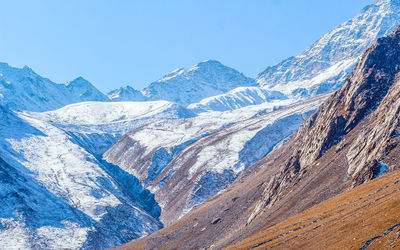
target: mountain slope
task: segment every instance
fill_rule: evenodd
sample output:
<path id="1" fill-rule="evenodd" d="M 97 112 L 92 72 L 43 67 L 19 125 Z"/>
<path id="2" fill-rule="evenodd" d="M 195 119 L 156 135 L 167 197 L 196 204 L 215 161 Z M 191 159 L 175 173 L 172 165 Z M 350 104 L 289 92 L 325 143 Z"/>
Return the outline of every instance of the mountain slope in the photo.
<path id="1" fill-rule="evenodd" d="M 396 249 L 400 247 L 399 235 L 400 231 L 400 211 L 397 206 L 400 202 L 400 174 L 397 170 L 396 172 L 385 175 L 377 179 L 311 208 L 302 213 L 274 226 L 264 229 L 241 242 L 228 247 L 228 249 L 290 249 L 310 248 L 327 249 L 385 249 L 394 248 Z"/>
<path id="2" fill-rule="evenodd" d="M 19 244 L 29 248 L 48 248 L 52 249 L 70 247 L 100 248 L 123 243 L 127 241 L 153 232 L 162 226 L 157 220 L 160 210 L 153 210 L 156 204 L 151 193 L 144 189 L 134 177 L 117 171 L 117 167 L 106 164 L 100 161 L 83 148 L 73 142 L 67 133 L 45 122 L 24 116 L 19 117 L 12 112 L 2 108 L 0 129 L 1 139 L 0 163 L 2 171 L 1 193 L 2 207 L 0 219 L 2 227 L 1 234 L 8 237 L 6 242 L 2 242 L 1 248 L 11 248 Z M 121 178 L 131 179 L 132 184 L 128 186 L 120 186 Z"/>
<path id="3" fill-rule="evenodd" d="M 170 224 L 207 199 L 231 184 L 237 176 L 268 153 L 280 141 L 296 130 L 299 126 L 329 95 L 324 95 L 302 102 L 296 103 L 275 111 L 268 109 L 264 111 L 267 104 L 245 108 L 229 112 L 210 112 L 202 114 L 194 118 L 150 124 L 139 128 L 127 134 L 105 153 L 104 158 L 108 161 L 119 166 L 128 172 L 138 177 L 140 181 L 154 193 L 157 200 L 163 209 L 161 219 L 166 224 Z"/>
<path id="4" fill-rule="evenodd" d="M 357 16 L 341 25 L 324 36 L 309 48 L 299 55 L 295 57 L 291 57 L 274 66 L 269 67 L 257 76 L 256 80 L 260 85 L 282 91 L 286 94 L 292 94 L 297 95 L 298 92 L 310 94 L 317 94 L 324 93 L 339 88 L 348 75 L 350 74 L 356 63 L 368 47 L 369 47 L 379 38 L 390 34 L 400 23 L 400 2 L 397 0 L 378 0 L 377 2 L 366 7 Z"/>
<path id="5" fill-rule="evenodd" d="M 194 115 L 188 110 L 182 107 L 177 104 L 164 101 L 157 101 L 153 102 L 119 102 L 115 103 L 107 102 L 93 102 L 79 103 L 68 105 L 58 110 L 38 113 L 24 112 L 27 116 L 50 123 L 54 126 L 65 131 L 87 150 L 99 157 L 123 136 L 122 135 L 132 130 L 150 123 L 193 117 Z"/>
<path id="6" fill-rule="evenodd" d="M 267 102 L 272 102 L 278 100 L 287 100 L 288 98 L 282 93 L 278 91 L 271 91 L 264 89 L 256 87 L 240 87 L 232 90 L 224 94 L 210 97 L 204 99 L 197 103 L 192 103 L 186 107 L 196 113 L 211 111 L 224 111 L 233 110 L 252 105 L 255 105 Z"/>
<path id="7" fill-rule="evenodd" d="M 400 24 L 400 2 L 397 0 L 378 0 L 377 2 L 366 7 L 355 17 L 336 28 L 322 37 L 315 43 L 298 56 L 288 58 L 276 65 L 271 66 L 257 76 L 256 80 L 261 87 L 242 87 L 225 94 L 213 97 L 207 98 L 197 103 L 191 104 L 189 107 L 198 112 L 206 110 L 227 110 L 256 104 L 261 102 L 268 101 L 271 91 L 278 91 L 284 94 L 288 98 L 303 99 L 311 96 L 329 92 L 338 89 L 352 71 L 355 65 L 359 60 L 364 52 L 379 38 L 389 34 Z"/>
<path id="8" fill-rule="evenodd" d="M 205 247 L 220 248 L 242 240 L 262 229 L 281 222 L 347 190 L 400 167 L 400 82 L 398 77 L 400 72 L 400 26 L 392 35 L 380 39 L 365 53 L 356 67 L 340 89 L 336 92 L 291 136 L 284 142 L 279 144 L 270 154 L 251 167 L 223 192 L 213 197 L 174 224 L 146 238 L 132 242 L 132 246 L 139 246 L 150 248 L 162 245 L 168 248 L 196 248 Z"/>
<path id="9" fill-rule="evenodd" d="M 82 78 L 78 78 L 75 80 L 66 84 L 57 84 L 36 74 L 33 70 L 26 66 L 21 69 L 12 67 L 5 63 L 0 63 L 0 104 L 8 108 L 16 110 L 43 111 L 53 110 L 75 102 L 92 101 L 107 101 L 109 99 L 88 82 Z"/>
<path id="10" fill-rule="evenodd" d="M 152 233 L 163 226 L 159 219 L 161 210 L 151 193 L 141 185 L 137 178 L 119 168 L 102 160 L 102 154 L 127 131 L 154 121 L 182 118 L 191 113 L 176 104 L 163 101 L 142 103 L 122 102 L 117 103 L 107 102 L 94 102 L 73 104 L 58 110 L 40 113 L 26 111 L 17 113 L 0 106 L 0 199 L 2 203 L 0 214 L 0 248 L 8 249 L 13 247 L 54 249 L 67 248 L 101 249 L 125 243 L 130 240 Z"/>

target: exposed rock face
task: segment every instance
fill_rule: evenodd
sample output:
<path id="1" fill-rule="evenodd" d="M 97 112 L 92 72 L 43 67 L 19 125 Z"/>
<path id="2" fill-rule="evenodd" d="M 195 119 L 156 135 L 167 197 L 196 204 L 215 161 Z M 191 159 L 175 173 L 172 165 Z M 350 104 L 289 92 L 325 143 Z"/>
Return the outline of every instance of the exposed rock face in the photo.
<path id="1" fill-rule="evenodd" d="M 394 134 L 399 122 L 399 106 L 398 95 L 400 90 L 397 75 L 400 71 L 400 29 L 397 29 L 391 36 L 379 39 L 364 55 L 354 71 L 345 82 L 342 88 L 338 91 L 325 103 L 318 110 L 299 130 L 294 136 L 293 143 L 296 149 L 286 162 L 285 176 L 280 176 L 284 179 L 278 181 L 281 190 L 284 186 L 282 182 L 293 182 L 293 175 L 297 175 L 296 179 L 301 177 L 302 172 L 334 146 L 337 145 L 336 150 L 339 151 L 345 148 L 349 151 L 346 153 L 348 174 L 354 178 L 362 171 L 370 171 L 364 167 L 376 165 L 373 160 L 379 161 L 387 147 L 392 147 L 388 144 Z M 364 127 L 359 126 L 356 131 L 357 135 L 355 140 L 347 141 L 345 137 L 362 122 Z M 354 182 L 359 184 L 361 180 L 355 178 Z"/>
<path id="2" fill-rule="evenodd" d="M 363 56 L 353 72 L 345 82 L 341 89 L 334 94 L 288 139 L 279 145 L 266 157 L 251 167 L 225 191 L 213 197 L 172 226 L 160 231 L 149 237 L 132 243 L 151 248 L 162 244 L 170 248 L 212 247 L 219 248 L 238 241 L 262 228 L 272 225 L 360 184 L 377 177 L 387 171 L 391 171 L 400 167 L 400 141 L 399 134 L 400 112 L 400 83 L 398 76 L 400 69 L 400 27 L 392 35 L 378 40 Z M 221 219 L 218 223 L 212 224 L 216 217 Z"/>
<path id="3" fill-rule="evenodd" d="M 400 245 L 400 233 L 398 220 L 400 213 L 398 206 L 400 199 L 400 171 L 394 171 L 326 201 L 282 222 L 257 232 L 249 238 L 228 247 L 228 249 L 300 249 L 398 249 Z"/>

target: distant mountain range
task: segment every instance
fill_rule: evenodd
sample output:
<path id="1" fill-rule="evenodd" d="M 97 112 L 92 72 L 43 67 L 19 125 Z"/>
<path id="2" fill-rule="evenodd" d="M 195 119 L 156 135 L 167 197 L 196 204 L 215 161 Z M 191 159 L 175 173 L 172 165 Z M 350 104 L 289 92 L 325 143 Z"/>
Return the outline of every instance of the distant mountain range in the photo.
<path id="1" fill-rule="evenodd" d="M 12 67 L 5 63 L 0 63 L 0 104 L 6 107 L 17 110 L 44 111 L 53 110 L 74 103 L 88 101 L 149 101 L 164 100 L 174 102 L 183 106 L 200 101 L 205 98 L 225 93 L 237 87 L 244 86 L 256 86 L 256 82 L 233 69 L 225 66 L 218 62 L 213 60 L 209 60 L 200 63 L 186 70 L 182 69 L 176 70 L 168 74 L 161 79 L 152 83 L 142 91 L 138 91 L 128 86 L 112 91 L 106 96 L 94 87 L 91 83 L 80 77 L 72 81 L 65 84 L 57 84 L 48 79 L 42 77 L 26 66 L 21 69 Z"/>
<path id="2" fill-rule="evenodd" d="M 37 111 L 44 111 L 56 109 L 68 104 L 85 101 L 149 101 L 164 100 L 177 103 L 183 106 L 190 106 L 195 112 L 231 110 L 268 101 L 292 98 L 300 99 L 338 89 L 352 70 L 364 52 L 369 47 L 380 37 L 390 34 L 400 23 L 400 3 L 396 0 L 380 0 L 375 3 L 367 6 L 355 17 L 329 32 L 298 56 L 289 58 L 276 65 L 268 67 L 254 79 L 245 76 L 236 70 L 228 67 L 215 60 L 207 60 L 199 63 L 188 69 L 176 69 L 155 82 L 150 83 L 147 87 L 140 91 L 127 86 L 112 91 L 106 96 L 96 89 L 92 84 L 80 77 L 66 84 L 57 84 L 36 74 L 28 66 L 21 69 L 14 68 L 4 63 L 0 64 L 0 104 L 13 109 Z"/>
<path id="3" fill-rule="evenodd" d="M 44 111 L 49 110 L 53 110 L 75 102 L 94 101 L 108 101 L 107 97 L 99 91 L 90 83 L 82 78 L 78 78 L 66 84 L 57 84 L 36 74 L 33 70 L 26 66 L 21 69 L 12 67 L 5 63 L 0 63 L 0 104 L 8 108 L 16 110 Z"/>

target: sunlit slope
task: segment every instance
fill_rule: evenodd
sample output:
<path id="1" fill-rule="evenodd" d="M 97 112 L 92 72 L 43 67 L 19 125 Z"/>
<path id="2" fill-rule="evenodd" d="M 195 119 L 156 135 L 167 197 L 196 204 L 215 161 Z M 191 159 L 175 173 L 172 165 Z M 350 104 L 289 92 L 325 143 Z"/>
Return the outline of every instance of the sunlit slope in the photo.
<path id="1" fill-rule="evenodd" d="M 377 249 L 400 248 L 400 170 L 389 174 L 385 175 L 339 196 L 335 197 L 285 221 L 274 226 L 267 228 L 236 244 L 230 246 L 228 249 L 263 249 L 267 248 L 286 249 L 362 249 Z"/>

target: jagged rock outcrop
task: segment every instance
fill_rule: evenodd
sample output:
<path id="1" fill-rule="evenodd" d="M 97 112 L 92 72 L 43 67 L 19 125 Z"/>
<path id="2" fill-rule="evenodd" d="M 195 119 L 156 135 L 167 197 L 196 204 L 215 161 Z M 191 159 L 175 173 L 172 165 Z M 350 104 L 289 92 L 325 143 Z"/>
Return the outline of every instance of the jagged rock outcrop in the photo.
<path id="1" fill-rule="evenodd" d="M 274 182 L 279 183 L 279 190 L 286 188 L 285 182 L 295 183 L 294 179 L 301 179 L 302 172 L 306 171 L 307 167 L 319 159 L 329 150 L 335 146 L 337 151 L 346 149 L 346 166 L 349 177 L 353 179 L 354 185 L 359 184 L 369 178 L 355 178 L 360 175 L 360 171 L 369 172 L 377 164 L 372 161 L 379 161 L 386 149 L 392 147 L 388 144 L 391 139 L 398 142 L 394 134 L 399 122 L 399 82 L 397 77 L 400 70 L 400 29 L 397 29 L 392 35 L 378 40 L 372 47 L 368 49 L 355 69 L 339 90 L 325 103 L 319 109 L 299 130 L 294 136 L 292 143 L 295 149 L 285 164 L 286 168 L 281 173 L 281 179 Z M 351 141 L 347 141 L 351 131 L 357 127 L 353 133 L 357 136 Z M 370 178 L 374 176 L 371 172 Z M 273 196 L 272 192 L 269 196 Z"/>

